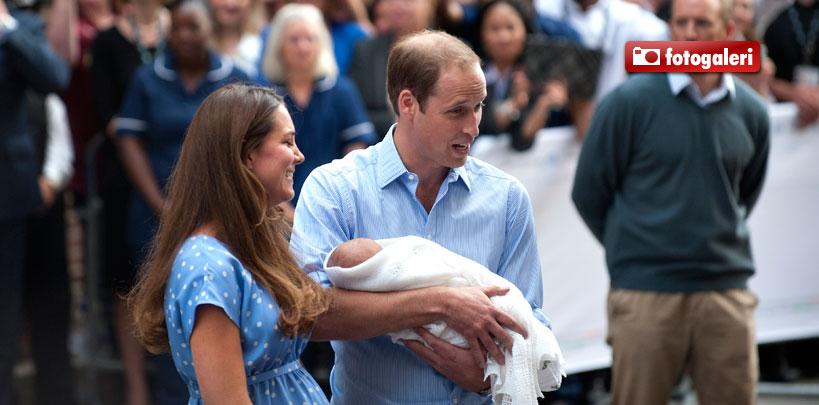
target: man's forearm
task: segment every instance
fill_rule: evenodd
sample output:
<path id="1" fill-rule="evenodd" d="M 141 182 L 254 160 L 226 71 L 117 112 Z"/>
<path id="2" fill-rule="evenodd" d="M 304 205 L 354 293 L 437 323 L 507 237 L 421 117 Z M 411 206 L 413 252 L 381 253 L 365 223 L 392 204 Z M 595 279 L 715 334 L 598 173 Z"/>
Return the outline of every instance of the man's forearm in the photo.
<path id="1" fill-rule="evenodd" d="M 394 292 L 378 293 L 347 290 L 334 288 L 330 290 L 331 298 L 330 308 L 317 321 L 311 339 L 319 341 L 330 340 L 350 340 L 365 339 L 427 324 L 444 318 L 447 309 L 444 286 Z"/>

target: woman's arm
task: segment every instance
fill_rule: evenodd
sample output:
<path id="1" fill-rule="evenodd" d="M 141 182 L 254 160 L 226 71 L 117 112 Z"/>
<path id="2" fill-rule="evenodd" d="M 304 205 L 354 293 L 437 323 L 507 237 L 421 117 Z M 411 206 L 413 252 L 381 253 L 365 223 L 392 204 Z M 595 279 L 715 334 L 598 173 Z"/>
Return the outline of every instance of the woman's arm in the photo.
<path id="1" fill-rule="evenodd" d="M 511 127 L 520 117 L 521 112 L 525 109 L 530 102 L 529 95 L 531 84 L 523 70 L 518 69 L 513 72 L 510 91 L 506 100 L 493 109 L 495 124 L 500 133 L 505 132 L 509 132 Z"/>
<path id="2" fill-rule="evenodd" d="M 151 168 L 149 160 L 143 144 L 137 137 L 131 136 L 119 137 L 117 142 L 119 153 L 125 170 L 134 185 L 152 209 L 159 215 L 164 205 L 164 199 L 157 180 Z"/>
<path id="3" fill-rule="evenodd" d="M 245 375 L 239 330 L 222 309 L 213 305 L 200 305 L 196 311 L 196 321 L 190 340 L 190 344 L 196 377 L 199 385 L 202 398 L 205 404 L 251 404 Z"/>
<path id="4" fill-rule="evenodd" d="M 553 80 L 544 84 L 542 90 L 531 109 L 528 112 L 521 126 L 521 135 L 527 142 L 531 143 L 534 139 L 536 133 L 546 125 L 550 112 L 554 109 L 558 109 L 564 107 L 568 99 L 568 91 L 565 82 L 557 80 Z"/>

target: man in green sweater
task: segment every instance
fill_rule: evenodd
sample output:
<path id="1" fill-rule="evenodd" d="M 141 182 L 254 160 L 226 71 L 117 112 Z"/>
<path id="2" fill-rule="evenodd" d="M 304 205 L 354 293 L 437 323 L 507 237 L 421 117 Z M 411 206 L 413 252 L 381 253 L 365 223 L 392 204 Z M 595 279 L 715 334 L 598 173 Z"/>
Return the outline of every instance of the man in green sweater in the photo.
<path id="1" fill-rule="evenodd" d="M 727 74 L 654 74 L 634 75 L 602 101 L 592 121 L 578 163 L 572 197 L 582 218 L 605 249 L 611 284 L 608 300 L 608 341 L 613 351 L 612 404 L 667 404 L 673 387 L 684 371 L 690 373 L 700 404 L 754 404 L 757 375 L 757 361 L 753 312 L 758 299 L 747 288 L 747 281 L 754 271 L 746 219 L 762 189 L 769 147 L 769 126 L 766 108 L 749 87 Z M 730 0 L 674 0 L 670 25 L 673 40 L 728 40 L 734 32 L 730 19 Z"/>

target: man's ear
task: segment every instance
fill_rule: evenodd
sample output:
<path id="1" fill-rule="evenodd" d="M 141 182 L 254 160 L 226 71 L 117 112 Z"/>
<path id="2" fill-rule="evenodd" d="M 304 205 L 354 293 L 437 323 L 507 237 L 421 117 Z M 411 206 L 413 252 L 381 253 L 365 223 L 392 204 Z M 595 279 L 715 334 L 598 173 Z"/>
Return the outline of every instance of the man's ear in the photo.
<path id="1" fill-rule="evenodd" d="M 409 89 L 404 89 L 399 93 L 397 102 L 398 100 L 399 115 L 402 116 L 412 117 L 414 114 L 418 106 L 417 100 Z"/>

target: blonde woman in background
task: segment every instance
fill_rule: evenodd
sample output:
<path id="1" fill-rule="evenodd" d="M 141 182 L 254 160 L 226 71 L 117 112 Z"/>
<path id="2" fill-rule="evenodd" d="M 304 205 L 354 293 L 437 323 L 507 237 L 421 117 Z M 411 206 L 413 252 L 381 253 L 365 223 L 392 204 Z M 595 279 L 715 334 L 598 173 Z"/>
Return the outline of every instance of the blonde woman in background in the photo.
<path id="1" fill-rule="evenodd" d="M 284 95 L 286 104 L 292 116 L 299 138 L 299 146 L 305 153 L 305 163 L 297 167 L 294 175 L 295 203 L 299 196 L 302 184 L 313 169 L 334 159 L 342 157 L 353 150 L 364 148 L 376 140 L 373 126 L 367 117 L 361 96 L 350 80 L 340 75 L 334 58 L 330 36 L 321 13 L 317 7 L 307 4 L 287 4 L 279 10 L 271 23 L 271 27 L 263 57 L 261 82 L 275 88 L 279 94 Z"/>

